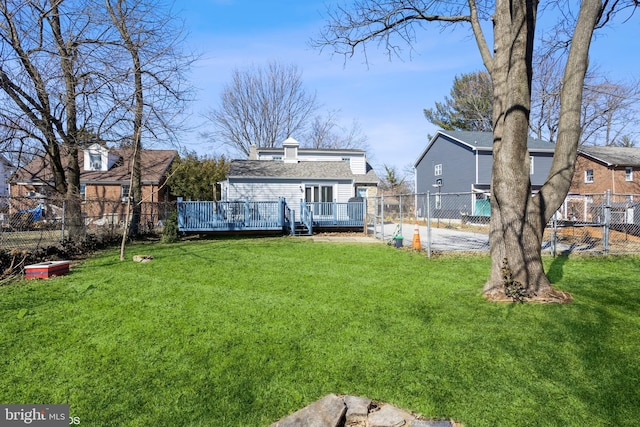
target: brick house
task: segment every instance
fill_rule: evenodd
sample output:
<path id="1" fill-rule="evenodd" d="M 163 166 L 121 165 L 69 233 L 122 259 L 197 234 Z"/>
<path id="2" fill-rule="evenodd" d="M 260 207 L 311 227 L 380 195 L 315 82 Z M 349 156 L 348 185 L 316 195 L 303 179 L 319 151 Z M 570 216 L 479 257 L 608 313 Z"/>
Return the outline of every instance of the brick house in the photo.
<path id="1" fill-rule="evenodd" d="M 608 190 L 615 194 L 640 194 L 640 148 L 618 147 L 584 146 L 579 148 L 575 170 L 569 193 L 587 194 L 602 193 Z"/>
<path id="2" fill-rule="evenodd" d="M 623 147 L 579 146 L 575 169 L 569 193 L 564 205 L 565 217 L 574 220 L 601 223 L 606 220 L 606 209 L 609 208 L 610 223 L 640 224 L 640 205 L 638 196 L 640 192 L 640 149 Z"/>
<path id="3" fill-rule="evenodd" d="M 83 202 L 82 210 L 87 225 L 96 225 L 113 224 L 123 221 L 126 211 L 126 204 L 130 186 L 130 176 L 133 154 L 132 149 L 119 149 L 107 148 L 97 144 L 93 144 L 79 153 L 80 181 L 80 191 Z M 163 220 L 165 213 L 158 210 L 158 202 L 170 202 L 169 190 L 165 185 L 168 173 L 174 160 L 179 154 L 174 150 L 142 150 L 141 155 L 142 187 L 142 204 L 145 221 L 154 221 Z M 38 157 L 17 172 L 10 185 L 11 198 L 28 198 L 38 201 L 43 201 L 49 217 L 59 217 L 61 204 L 55 201 L 53 190 L 53 174 L 46 158 Z"/>

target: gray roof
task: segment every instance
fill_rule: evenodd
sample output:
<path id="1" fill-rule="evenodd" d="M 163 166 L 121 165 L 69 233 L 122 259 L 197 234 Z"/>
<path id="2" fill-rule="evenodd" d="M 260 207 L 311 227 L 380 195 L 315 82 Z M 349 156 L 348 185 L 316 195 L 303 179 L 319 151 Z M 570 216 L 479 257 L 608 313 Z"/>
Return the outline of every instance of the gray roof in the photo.
<path id="1" fill-rule="evenodd" d="M 353 180 L 359 183 L 378 183 L 377 176 L 371 167 L 367 164 L 367 173 L 364 175 L 359 175 L 353 174 L 347 162 L 337 161 L 304 161 L 296 163 L 287 163 L 280 161 L 258 160 L 235 160 L 231 162 L 228 177 L 231 178 L 270 178 L 293 179 L 344 179 Z"/>
<path id="2" fill-rule="evenodd" d="M 441 137 L 453 139 L 473 150 L 480 151 L 493 151 L 493 132 L 465 131 L 458 131 L 438 130 L 433 138 L 429 142 L 425 148 L 420 154 L 414 164 L 415 167 L 420 163 L 436 140 Z M 553 153 L 555 150 L 555 144 L 528 136 L 528 141 L 527 145 L 530 152 L 539 152 Z"/>
<path id="3" fill-rule="evenodd" d="M 581 146 L 578 150 L 579 153 L 587 156 L 608 166 L 621 166 L 640 167 L 640 148 L 618 147 L 594 146 Z"/>
<path id="4" fill-rule="evenodd" d="M 441 130 L 437 132 L 449 136 L 477 149 L 492 149 L 493 145 L 493 132 L 454 131 L 445 131 Z M 544 151 L 548 150 L 553 151 L 555 150 L 555 144 L 532 137 L 528 137 L 527 145 L 529 150 L 540 150 Z"/>

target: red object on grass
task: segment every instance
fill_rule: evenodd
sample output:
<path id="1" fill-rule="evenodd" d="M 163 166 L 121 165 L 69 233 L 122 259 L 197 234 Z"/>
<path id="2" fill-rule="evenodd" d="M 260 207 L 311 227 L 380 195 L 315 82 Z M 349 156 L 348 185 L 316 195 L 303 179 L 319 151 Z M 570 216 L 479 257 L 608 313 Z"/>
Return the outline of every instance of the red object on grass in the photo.
<path id="1" fill-rule="evenodd" d="M 25 274 L 27 279 L 49 278 L 53 276 L 66 275 L 69 271 L 69 261 L 53 261 L 49 262 L 45 262 L 36 264 L 29 265 L 25 267 Z"/>

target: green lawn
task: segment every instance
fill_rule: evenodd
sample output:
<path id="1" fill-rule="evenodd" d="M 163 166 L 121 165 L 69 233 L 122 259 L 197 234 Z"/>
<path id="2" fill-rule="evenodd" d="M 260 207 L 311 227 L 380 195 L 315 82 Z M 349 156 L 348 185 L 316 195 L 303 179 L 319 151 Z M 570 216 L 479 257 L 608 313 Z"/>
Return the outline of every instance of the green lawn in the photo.
<path id="1" fill-rule="evenodd" d="M 323 243 L 293 238 L 240 239 L 230 239 L 132 246 L 127 254 L 152 253 L 156 259 L 147 264 L 119 261 L 116 249 L 73 267 L 70 275 L 49 280 L 23 282 L 0 288 L 0 403 L 69 403 L 71 416 L 79 417 L 83 426 L 264 426 L 329 393 L 358 395 L 388 402 L 429 417 L 453 418 L 467 426 L 640 426 L 640 257 L 547 259 L 549 272 L 557 287 L 574 295 L 571 305 L 524 305 L 487 303 L 480 294 L 490 263 L 486 256 L 427 258 L 422 255 L 382 245 Z"/>

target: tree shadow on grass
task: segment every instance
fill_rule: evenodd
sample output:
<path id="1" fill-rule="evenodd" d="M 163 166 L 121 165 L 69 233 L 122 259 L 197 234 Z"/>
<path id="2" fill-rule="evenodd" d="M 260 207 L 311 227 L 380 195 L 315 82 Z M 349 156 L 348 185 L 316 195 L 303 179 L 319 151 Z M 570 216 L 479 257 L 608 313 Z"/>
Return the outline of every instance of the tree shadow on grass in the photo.
<path id="1" fill-rule="evenodd" d="M 568 261 L 569 257 L 570 251 L 566 251 L 560 255 L 555 257 L 547 272 L 547 277 L 551 283 L 558 283 L 563 278 L 564 272 L 564 264 Z"/>

